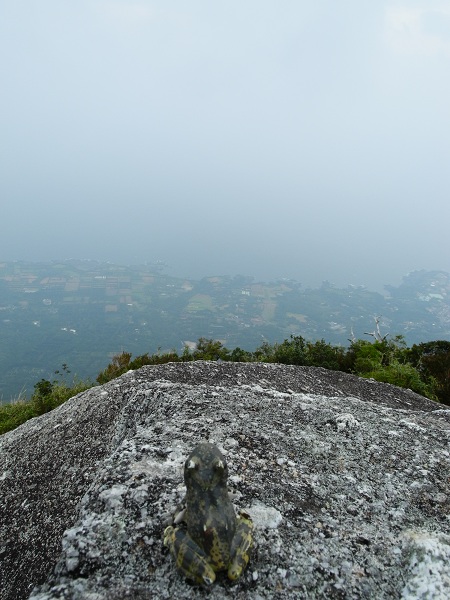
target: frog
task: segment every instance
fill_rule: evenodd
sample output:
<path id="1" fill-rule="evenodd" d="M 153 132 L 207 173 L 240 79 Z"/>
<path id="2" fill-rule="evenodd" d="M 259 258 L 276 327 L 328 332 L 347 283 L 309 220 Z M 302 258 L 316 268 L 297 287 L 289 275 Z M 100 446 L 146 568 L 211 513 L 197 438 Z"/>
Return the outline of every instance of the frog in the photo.
<path id="1" fill-rule="evenodd" d="M 186 486 L 186 508 L 182 519 L 185 524 L 174 527 L 177 520 L 164 530 L 164 545 L 168 547 L 175 560 L 178 571 L 186 578 L 200 585 L 211 585 L 216 579 L 216 572 L 227 571 L 228 579 L 234 582 L 240 578 L 248 564 L 253 543 L 254 526 L 251 517 L 244 511 L 240 511 L 237 517 L 227 489 L 228 467 L 225 458 L 215 444 L 205 442 L 198 445 L 193 449 L 184 464 L 184 479 Z"/>

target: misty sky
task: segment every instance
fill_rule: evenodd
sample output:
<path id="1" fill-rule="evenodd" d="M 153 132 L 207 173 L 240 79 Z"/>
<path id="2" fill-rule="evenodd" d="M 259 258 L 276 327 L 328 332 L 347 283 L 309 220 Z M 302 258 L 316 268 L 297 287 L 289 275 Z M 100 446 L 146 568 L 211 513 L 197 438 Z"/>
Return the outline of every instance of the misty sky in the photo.
<path id="1" fill-rule="evenodd" d="M 200 277 L 216 274 L 248 274 L 264 280 L 287 276 L 312 286 L 326 279 L 339 285 L 349 283 L 380 287 L 385 283 L 399 284 L 405 273 L 420 268 L 450 270 L 450 0 L 246 0 L 219 2 L 208 0 L 0 0 L 0 260 L 45 260 L 67 258 L 89 258 L 131 264 L 164 260 L 170 275 Z"/>

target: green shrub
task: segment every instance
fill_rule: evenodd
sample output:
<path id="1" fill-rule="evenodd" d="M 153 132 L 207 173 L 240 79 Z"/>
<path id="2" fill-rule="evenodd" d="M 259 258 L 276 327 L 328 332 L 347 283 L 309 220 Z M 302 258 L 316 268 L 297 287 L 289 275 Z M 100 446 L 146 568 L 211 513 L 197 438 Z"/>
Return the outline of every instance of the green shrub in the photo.
<path id="1" fill-rule="evenodd" d="M 309 366 L 315 366 L 325 368 L 332 370 L 342 370 L 345 353 L 345 349 L 339 346 L 333 346 L 322 339 L 315 342 L 307 342 L 306 364 Z"/>
<path id="2" fill-rule="evenodd" d="M 33 405 L 28 401 L 21 399 L 8 404 L 0 405 L 0 435 L 14 429 L 36 415 Z"/>
<path id="3" fill-rule="evenodd" d="M 200 337 L 194 350 L 191 352 L 192 360 L 229 360 L 230 351 L 226 348 L 223 345 L 220 341 Z"/>
<path id="4" fill-rule="evenodd" d="M 238 347 L 231 351 L 229 358 L 230 361 L 237 362 L 253 362 L 254 358 L 253 353 L 249 352 Z"/>
<path id="5" fill-rule="evenodd" d="M 439 340 L 415 345 L 406 351 L 407 360 L 419 371 L 422 379 L 433 382 L 438 400 L 450 406 L 450 342 L 445 340 Z"/>
<path id="6" fill-rule="evenodd" d="M 114 356 L 113 357 L 111 363 L 97 376 L 96 381 L 100 384 L 106 383 L 128 371 L 130 368 L 130 363 L 132 354 L 127 352 L 123 352 Z"/>
<path id="7" fill-rule="evenodd" d="M 402 364 L 394 360 L 387 366 L 382 366 L 372 371 L 367 372 L 362 375 L 367 378 L 372 378 L 378 381 L 392 384 L 406 389 L 410 389 L 415 392 L 434 400 L 437 400 L 437 397 L 434 382 L 430 381 L 429 383 L 423 381 L 418 370 L 409 364 Z"/>
<path id="8" fill-rule="evenodd" d="M 31 418 L 39 416 L 52 410 L 74 396 L 83 391 L 92 387 L 92 383 L 75 380 L 70 385 L 60 381 L 51 382 L 47 380 L 42 379 L 34 385 L 35 391 L 29 400 L 20 399 L 4 405 L 0 405 L 0 435 L 14 429 Z"/>
<path id="9" fill-rule="evenodd" d="M 145 365 L 155 365 L 173 362 L 200 360 L 218 360 L 242 362 L 265 362 L 322 367 L 334 370 L 340 370 L 412 390 L 434 400 L 440 400 L 450 404 L 450 342 L 438 341 L 407 348 L 402 337 L 398 336 L 392 340 L 376 339 L 372 342 L 365 340 L 353 340 L 348 349 L 326 343 L 323 339 L 315 342 L 306 341 L 302 336 L 292 336 L 280 343 L 270 344 L 266 341 L 253 352 L 236 348 L 230 352 L 220 341 L 204 338 L 199 339 L 194 350 L 185 347 L 181 355 L 174 350 L 164 353 L 144 354 L 133 359 L 131 353 L 123 352 L 114 356 L 111 362 L 97 377 L 97 383 L 104 384 L 131 369 L 137 369 Z M 18 400 L 0 407 L 0 434 L 11 430 L 33 417 L 43 414 L 55 408 L 77 394 L 91 387 L 93 383 L 73 380 L 70 384 L 64 381 L 70 371 L 64 363 L 61 371 L 54 372 L 60 379 L 52 381 L 42 379 L 35 384 L 31 400 Z"/>

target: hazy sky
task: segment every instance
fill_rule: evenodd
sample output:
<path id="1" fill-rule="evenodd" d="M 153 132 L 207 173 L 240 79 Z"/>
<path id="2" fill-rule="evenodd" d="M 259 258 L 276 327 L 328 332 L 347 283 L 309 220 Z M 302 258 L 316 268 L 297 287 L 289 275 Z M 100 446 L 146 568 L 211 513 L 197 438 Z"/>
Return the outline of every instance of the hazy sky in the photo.
<path id="1" fill-rule="evenodd" d="M 337 284 L 365 284 L 373 288 L 384 283 L 400 284 L 401 276 L 414 269 L 450 269 L 450 0 L 229 0 L 217 3 L 211 0 L 0 0 L 0 259 L 33 259 L 90 258 L 136 264 L 160 259 L 168 263 L 168 274 L 198 277 L 215 274 L 247 274 L 263 280 L 287 276 L 312 286 L 326 279 Z"/>

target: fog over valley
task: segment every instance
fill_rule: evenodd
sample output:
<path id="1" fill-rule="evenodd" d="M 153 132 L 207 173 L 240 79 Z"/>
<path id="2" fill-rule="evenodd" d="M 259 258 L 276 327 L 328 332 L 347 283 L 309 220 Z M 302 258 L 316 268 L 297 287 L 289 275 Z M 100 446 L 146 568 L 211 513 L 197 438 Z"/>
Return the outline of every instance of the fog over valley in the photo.
<path id="1" fill-rule="evenodd" d="M 280 4 L 266 0 L 225 3 L 148 0 L 124 1 L 81 0 L 77 3 L 43 0 L 36 5 L 20 0 L 5 0 L 0 7 L 1 130 L 0 195 L 2 199 L 0 259 L 44 261 L 77 258 L 128 264 L 162 261 L 168 275 L 201 279 L 206 276 L 244 274 L 265 281 L 291 277 L 306 286 L 316 286 L 327 280 L 338 285 L 356 284 L 382 291 L 385 284 L 399 285 L 404 274 L 420 269 L 449 271 L 450 173 L 450 5 L 443 0 L 381 0 L 374 3 L 289 0 Z"/>

